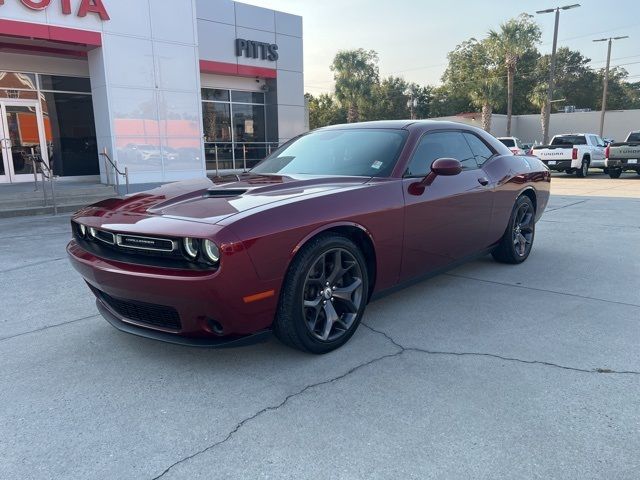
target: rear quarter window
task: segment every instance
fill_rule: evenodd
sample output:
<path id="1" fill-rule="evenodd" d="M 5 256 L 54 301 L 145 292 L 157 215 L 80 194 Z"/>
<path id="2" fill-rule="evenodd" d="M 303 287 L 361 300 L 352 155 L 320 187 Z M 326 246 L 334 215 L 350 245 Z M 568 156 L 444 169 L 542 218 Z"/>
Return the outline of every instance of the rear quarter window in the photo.
<path id="1" fill-rule="evenodd" d="M 640 142 L 640 132 L 635 132 L 630 134 L 627 140 L 627 142 Z"/>
<path id="2" fill-rule="evenodd" d="M 567 146 L 582 145 L 586 145 L 587 143 L 585 136 L 581 135 L 565 135 L 567 136 L 554 137 L 551 143 L 552 146 L 561 146 L 565 145 Z"/>

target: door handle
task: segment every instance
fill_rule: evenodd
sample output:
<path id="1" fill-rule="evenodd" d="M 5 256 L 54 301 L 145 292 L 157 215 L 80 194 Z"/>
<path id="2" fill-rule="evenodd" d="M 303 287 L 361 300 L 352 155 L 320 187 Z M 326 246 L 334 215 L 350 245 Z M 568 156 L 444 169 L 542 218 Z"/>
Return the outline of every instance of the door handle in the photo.
<path id="1" fill-rule="evenodd" d="M 480 177 L 479 179 L 478 177 L 478 182 L 483 186 L 485 186 L 489 184 L 489 180 L 485 177 Z"/>

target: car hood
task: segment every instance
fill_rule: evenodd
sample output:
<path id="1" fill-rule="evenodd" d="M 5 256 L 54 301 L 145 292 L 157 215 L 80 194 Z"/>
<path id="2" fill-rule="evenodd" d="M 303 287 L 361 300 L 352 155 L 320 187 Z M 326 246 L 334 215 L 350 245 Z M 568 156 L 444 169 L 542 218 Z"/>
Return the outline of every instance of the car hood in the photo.
<path id="1" fill-rule="evenodd" d="M 356 188 L 370 181 L 369 177 L 323 177 L 307 175 L 284 176 L 270 175 L 243 174 L 217 178 L 213 180 L 207 178 L 195 180 L 171 183 L 148 191 L 128 196 L 123 199 L 110 199 L 95 205 L 101 212 L 102 221 L 114 220 L 117 216 L 157 216 L 215 224 L 242 212 L 267 205 L 298 201 L 307 196 L 332 191 Z"/>

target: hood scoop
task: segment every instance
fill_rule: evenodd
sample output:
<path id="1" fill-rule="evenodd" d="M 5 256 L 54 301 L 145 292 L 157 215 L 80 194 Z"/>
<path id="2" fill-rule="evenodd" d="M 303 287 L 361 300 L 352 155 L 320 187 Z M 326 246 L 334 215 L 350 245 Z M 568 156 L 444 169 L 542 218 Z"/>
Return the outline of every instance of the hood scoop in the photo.
<path id="1" fill-rule="evenodd" d="M 235 197 L 240 196 L 246 193 L 249 189 L 233 188 L 225 188 L 219 189 L 211 188 L 206 191 L 205 197 L 218 198 L 231 197 Z"/>

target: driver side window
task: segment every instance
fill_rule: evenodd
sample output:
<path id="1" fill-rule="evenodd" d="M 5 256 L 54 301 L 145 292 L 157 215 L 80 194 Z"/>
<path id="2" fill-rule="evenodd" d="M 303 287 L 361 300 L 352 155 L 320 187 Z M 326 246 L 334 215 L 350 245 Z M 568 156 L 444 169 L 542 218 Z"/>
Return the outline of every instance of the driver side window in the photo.
<path id="1" fill-rule="evenodd" d="M 441 132 L 428 133 L 423 136 L 415 151 L 404 176 L 411 177 L 424 177 L 430 172 L 432 163 L 439 158 L 453 158 L 461 162 L 463 169 L 474 169 L 478 168 L 474 155 L 464 138 L 462 132 L 450 131 L 445 131 Z"/>

